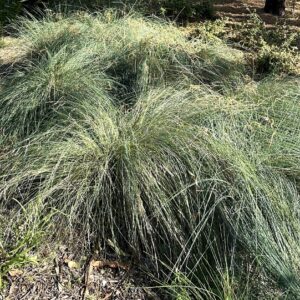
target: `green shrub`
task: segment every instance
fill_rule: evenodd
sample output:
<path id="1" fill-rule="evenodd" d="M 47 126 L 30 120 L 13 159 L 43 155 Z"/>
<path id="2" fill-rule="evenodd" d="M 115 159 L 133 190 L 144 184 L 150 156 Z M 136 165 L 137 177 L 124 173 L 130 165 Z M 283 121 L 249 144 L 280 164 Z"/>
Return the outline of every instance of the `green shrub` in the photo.
<path id="1" fill-rule="evenodd" d="M 241 33 L 237 37 L 242 46 L 247 48 L 254 52 L 256 68 L 258 74 L 263 73 L 279 73 L 281 72 L 291 74 L 297 74 L 299 68 L 300 60 L 297 47 L 297 41 L 299 38 L 299 34 L 289 29 L 289 27 L 285 25 L 276 24 L 273 29 L 268 29 L 260 18 L 254 14 L 250 19 L 242 25 Z"/>
<path id="2" fill-rule="evenodd" d="M 289 74 L 297 74 L 299 70 L 300 62 L 300 58 L 297 52 L 292 51 L 285 48 L 265 45 L 260 49 L 256 58 L 256 70 L 258 74 L 271 73 L 278 73 L 283 72 Z"/>
<path id="3" fill-rule="evenodd" d="M 276 24 L 271 28 L 267 27 L 261 18 L 256 14 L 251 14 L 249 19 L 241 23 L 233 25 L 225 19 L 212 22 L 205 22 L 194 29 L 191 34 L 192 37 L 203 36 L 210 40 L 225 40 L 233 46 L 244 51 L 251 69 L 250 72 L 255 72 L 258 77 L 264 76 L 271 73 L 276 74 L 280 73 L 294 75 L 299 75 L 300 56 L 299 55 L 299 41 L 300 37 L 299 33 L 292 28 L 286 25 Z"/>

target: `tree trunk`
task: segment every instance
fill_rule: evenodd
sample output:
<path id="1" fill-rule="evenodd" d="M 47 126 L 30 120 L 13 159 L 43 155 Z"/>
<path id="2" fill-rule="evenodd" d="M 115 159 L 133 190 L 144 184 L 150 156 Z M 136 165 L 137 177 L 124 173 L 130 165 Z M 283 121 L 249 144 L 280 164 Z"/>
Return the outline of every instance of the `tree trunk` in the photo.
<path id="1" fill-rule="evenodd" d="M 282 16 L 285 14 L 285 0 L 266 0 L 264 10 L 267 13 L 271 13 L 275 15 Z"/>

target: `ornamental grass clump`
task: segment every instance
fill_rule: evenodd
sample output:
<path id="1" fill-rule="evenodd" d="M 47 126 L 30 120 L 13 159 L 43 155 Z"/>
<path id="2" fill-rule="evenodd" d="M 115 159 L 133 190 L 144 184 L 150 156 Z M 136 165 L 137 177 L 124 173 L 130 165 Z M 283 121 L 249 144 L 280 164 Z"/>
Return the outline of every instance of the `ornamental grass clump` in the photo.
<path id="1" fill-rule="evenodd" d="M 56 119 L 61 117 L 60 112 L 66 112 L 72 109 L 70 106 L 75 102 L 86 101 L 107 101 L 108 97 L 106 90 L 111 86 L 111 81 L 102 73 L 97 68 L 93 67 L 94 61 L 93 52 L 88 48 L 83 48 L 73 54 L 68 53 L 64 47 L 55 53 L 47 52 L 37 61 L 30 61 L 26 60 L 22 65 L 18 67 L 15 73 L 7 78 L 3 85 L 1 93 L 1 111 L 2 115 L 0 123 L 5 132 L 23 136 L 29 134 L 56 122 L 60 121 Z"/>
<path id="2" fill-rule="evenodd" d="M 112 239 L 122 249 L 131 249 L 135 252 L 145 251 L 156 255 L 160 244 L 165 248 L 166 241 L 173 245 L 169 251 L 174 255 L 173 250 L 180 248 L 182 243 L 188 239 L 193 227 L 196 226 L 192 212 L 199 209 L 204 205 L 196 195 L 196 180 L 200 161 L 206 151 L 201 142 L 205 133 L 197 123 L 197 118 L 205 114 L 205 107 L 209 105 L 209 101 L 215 101 L 213 96 L 197 97 L 188 90 L 177 90 L 169 88 L 154 90 L 140 96 L 132 110 L 123 110 L 116 107 L 109 109 L 88 102 L 78 108 L 85 117 L 81 120 L 73 119 L 69 120 L 70 125 L 64 128 L 58 128 L 34 137 L 20 146 L 17 152 L 10 153 L 3 165 L 5 169 L 11 168 L 10 174 L 2 176 L 5 183 L 1 194 L 8 202 L 13 196 L 25 203 L 33 202 L 36 197 L 67 214 L 71 223 L 80 220 L 83 227 L 95 231 L 104 240 Z"/>
<path id="3" fill-rule="evenodd" d="M 0 110 L 2 117 L 0 123 L 6 132 L 23 136 L 47 127 L 50 121 L 54 119 L 57 124 L 61 121 L 56 119 L 60 112 L 66 113 L 69 104 L 78 101 L 89 101 L 93 99 L 112 101 L 121 105 L 131 106 L 139 94 L 153 87 L 172 84 L 176 82 L 182 86 L 188 87 L 192 84 L 198 84 L 203 81 L 217 85 L 223 75 L 233 79 L 243 64 L 242 55 L 237 51 L 228 52 L 228 48 L 224 44 L 210 45 L 200 40 L 191 41 L 175 26 L 157 21 L 152 21 L 139 17 L 129 16 L 121 18 L 117 17 L 116 13 L 108 11 L 105 15 L 91 16 L 85 13 L 80 13 L 66 17 L 59 14 L 47 15 L 44 19 L 40 20 L 34 18 L 21 20 L 16 27 L 16 31 L 22 40 L 24 57 L 22 61 L 17 64 L 3 82 L 0 94 L 1 100 Z"/>
<path id="4" fill-rule="evenodd" d="M 148 85 L 153 86 L 159 85 L 163 82 L 167 84 L 184 81 L 197 83 L 201 82 L 212 83 L 223 82 L 225 77 L 227 81 L 234 81 L 243 69 L 244 63 L 242 52 L 230 49 L 222 42 L 211 44 L 201 39 L 189 40 L 189 37 L 183 31 L 171 24 L 155 20 L 147 19 L 130 15 L 124 18 L 117 18 L 112 14 L 108 13 L 97 18 L 93 24 L 90 33 L 90 38 L 95 39 L 101 54 L 101 59 L 108 59 L 103 62 L 103 66 L 108 66 L 108 72 L 120 80 L 127 87 L 144 88 Z"/>
<path id="5" fill-rule="evenodd" d="M 30 59 L 38 58 L 46 51 L 53 54 L 64 48 L 72 53 L 88 45 L 96 46 L 95 54 L 98 60 L 99 68 L 117 79 L 124 87 L 124 91 L 118 95 L 126 94 L 126 89 L 132 93 L 137 86 L 141 88 L 148 84 L 155 85 L 164 82 L 170 83 L 187 79 L 198 82 L 203 81 L 209 82 L 216 81 L 223 81 L 225 76 L 229 79 L 233 80 L 243 68 L 244 62 L 242 52 L 230 49 L 222 42 L 211 44 L 200 39 L 190 41 L 188 36 L 181 30 L 172 24 L 152 19 L 148 19 L 134 15 L 125 16 L 120 18 L 116 12 L 108 11 L 104 13 L 92 16 L 85 13 L 79 13 L 66 16 L 59 14 L 47 14 L 44 19 L 40 20 L 33 18 L 20 20 L 15 27 L 18 36 L 22 38 L 24 46 Z"/>
<path id="6" fill-rule="evenodd" d="M 224 253 L 223 237 L 225 236 L 229 251 L 224 259 L 233 259 L 236 250 L 239 254 L 235 266 L 243 266 L 245 260 L 253 262 L 265 277 L 276 282 L 277 287 L 293 295 L 299 295 L 300 279 L 298 274 L 300 242 L 297 234 L 300 229 L 299 184 L 299 97 L 298 80 L 268 78 L 258 83 L 241 81 L 243 66 L 242 54 L 217 41 L 189 40 L 182 31 L 172 25 L 132 16 L 120 18 L 110 11 L 100 15 L 77 14 L 73 16 L 53 16 L 40 20 L 23 21 L 19 31 L 26 42 L 26 59 L 13 68 L 12 74 L 6 76 L 2 85 L 0 103 L 1 147 L 0 193 L 1 207 L 8 210 L 20 203 L 23 208 L 38 202 L 41 216 L 46 215 L 53 209 L 61 213 L 57 216 L 60 224 L 68 224 L 70 231 L 80 231 L 85 242 L 113 248 L 118 253 L 129 253 L 137 257 L 147 257 L 158 274 L 172 281 L 178 273 L 188 277 L 185 282 L 201 283 L 197 293 L 213 294 L 218 299 L 218 293 L 223 291 L 229 277 L 221 279 L 216 253 Z M 174 265 L 170 273 L 167 265 Z"/>
<path id="7" fill-rule="evenodd" d="M 248 121 L 244 125 L 245 130 L 249 143 L 244 145 L 257 148 L 256 155 L 258 160 L 272 168 L 273 171 L 282 175 L 284 174 L 294 181 L 299 182 L 300 136 L 300 126 L 298 121 L 300 116 L 300 108 L 299 103 L 300 97 L 299 80 L 294 78 L 277 79 L 275 78 L 267 78 L 260 82 L 243 86 L 239 92 L 235 92 L 236 100 L 245 103 L 251 104 L 253 108 L 250 113 Z"/>
<path id="8" fill-rule="evenodd" d="M 214 270 L 215 262 L 209 258 L 219 244 L 209 245 L 206 240 L 218 238 L 221 233 L 219 227 L 223 227 L 234 243 L 248 255 L 282 287 L 295 294 L 299 292 L 299 279 L 297 274 L 299 245 L 298 236 L 291 234 L 300 230 L 299 207 L 299 196 L 296 186 L 288 178 L 273 171 L 268 164 L 259 159 L 258 148 L 245 146 L 247 142 L 243 124 L 249 117 L 249 112 L 255 112 L 255 106 L 240 103 L 213 93 L 207 93 L 205 88 L 197 91 L 169 89 L 153 90 L 142 95 L 130 110 L 117 107 L 97 106 L 87 103 L 76 108 L 85 118 L 72 120 L 68 126 L 37 135 L 7 155 L 2 164 L 8 175 L 2 176 L 3 184 L 1 191 L 3 202 L 9 204 L 10 199 L 18 199 L 24 206 L 39 199 L 46 207 L 54 207 L 67 216 L 69 223 L 78 226 L 89 236 L 95 235 L 104 243 L 109 241 L 118 249 L 136 254 L 149 253 L 154 260 L 173 262 L 178 270 L 184 271 L 199 263 L 199 271 L 205 267 L 206 272 Z M 210 113 L 216 117 L 211 121 Z M 239 123 L 233 124 L 234 119 Z M 200 257 L 196 254 L 203 253 Z"/>

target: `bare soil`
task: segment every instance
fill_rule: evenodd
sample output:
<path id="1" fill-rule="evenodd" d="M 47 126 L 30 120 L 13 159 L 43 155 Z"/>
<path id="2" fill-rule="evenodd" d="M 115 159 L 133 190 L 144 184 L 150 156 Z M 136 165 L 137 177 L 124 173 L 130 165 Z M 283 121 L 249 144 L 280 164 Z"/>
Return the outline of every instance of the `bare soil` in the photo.
<path id="1" fill-rule="evenodd" d="M 265 13 L 263 10 L 265 1 L 263 0 L 216 0 L 215 8 L 218 16 L 222 17 L 226 17 L 230 20 L 236 22 L 240 22 L 248 18 L 251 13 L 255 12 L 260 15 L 264 22 L 269 25 L 273 25 L 277 23 L 283 24 L 284 23 L 296 27 L 300 27 L 300 1 L 288 0 L 286 4 L 286 14 L 284 17 L 280 17 Z"/>
<path id="2" fill-rule="evenodd" d="M 43 249 L 44 253 L 39 253 L 39 257 L 36 262 L 16 269 L 10 269 L 6 277 L 6 287 L 0 293 L 0 299 L 11 300 L 94 300 L 98 299 L 107 300 L 142 300 L 151 299 L 155 300 L 159 299 L 152 291 L 145 286 L 146 276 L 130 263 L 126 263 L 116 260 L 104 258 L 99 256 L 89 257 L 81 257 L 76 253 L 72 253 L 64 246 L 60 246 L 56 252 L 50 249 Z"/>

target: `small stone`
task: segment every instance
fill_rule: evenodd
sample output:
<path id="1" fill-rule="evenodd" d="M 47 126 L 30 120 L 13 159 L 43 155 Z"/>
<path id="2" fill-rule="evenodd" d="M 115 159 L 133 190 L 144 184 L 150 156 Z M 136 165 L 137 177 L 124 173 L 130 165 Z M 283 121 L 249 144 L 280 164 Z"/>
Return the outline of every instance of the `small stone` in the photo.
<path id="1" fill-rule="evenodd" d="M 106 280 L 102 280 L 102 284 L 101 282 L 102 287 L 105 287 L 107 285 L 107 281 Z"/>

